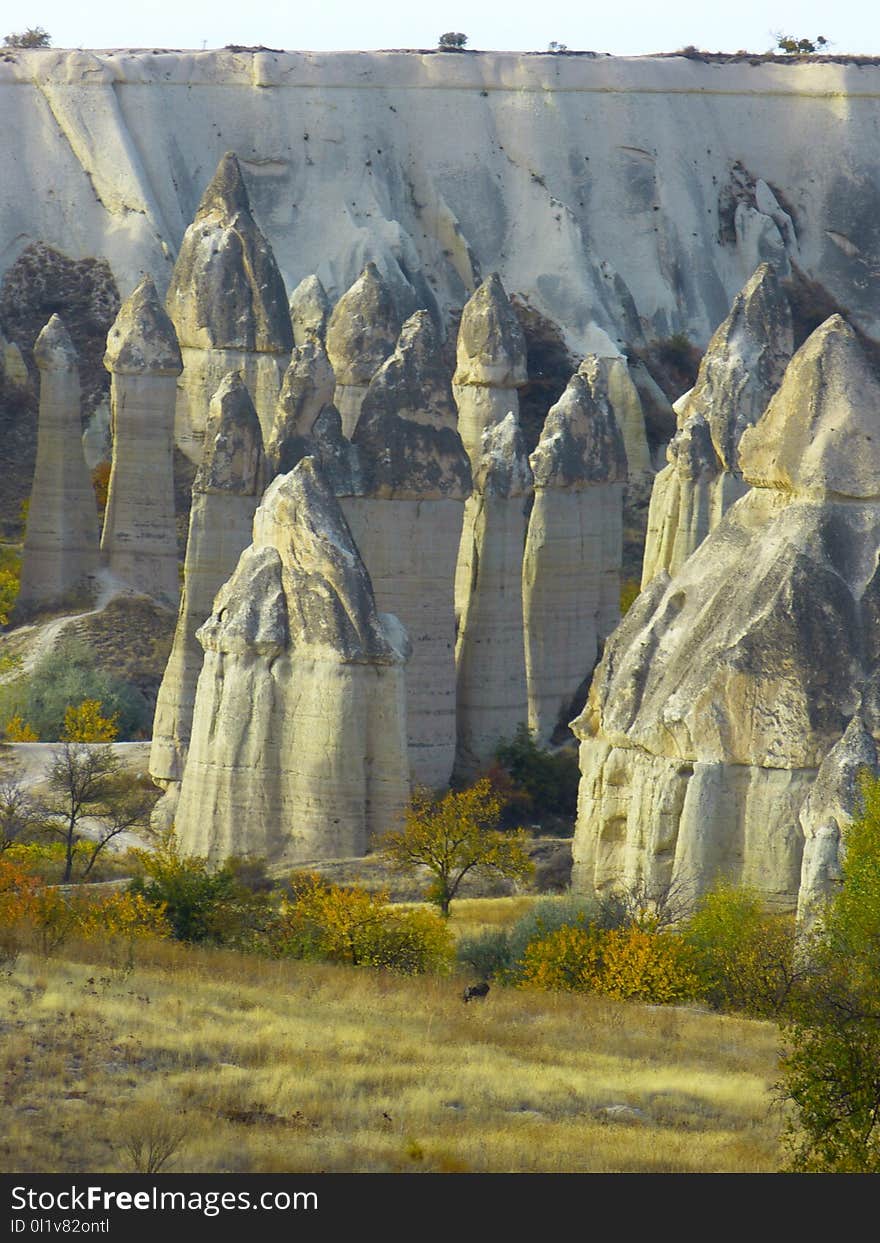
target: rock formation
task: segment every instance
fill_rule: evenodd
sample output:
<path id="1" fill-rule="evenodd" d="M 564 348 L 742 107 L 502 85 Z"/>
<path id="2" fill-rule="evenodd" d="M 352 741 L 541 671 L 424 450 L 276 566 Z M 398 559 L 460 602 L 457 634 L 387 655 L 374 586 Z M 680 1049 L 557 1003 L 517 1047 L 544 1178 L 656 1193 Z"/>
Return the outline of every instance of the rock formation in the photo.
<path id="1" fill-rule="evenodd" d="M 491 272 L 464 306 L 458 332 L 453 390 L 458 409 L 458 428 L 475 473 L 479 470 L 483 454 L 483 432 L 503 420 L 509 412 L 519 413 L 518 390 L 527 382 L 525 338 L 498 274 Z"/>
<path id="2" fill-rule="evenodd" d="M 656 476 L 650 506 L 642 579 L 643 587 L 661 568 L 673 575 L 745 489 L 737 450 L 744 431 L 758 420 L 780 383 L 794 347 L 790 307 L 775 268 L 766 262 L 757 269 L 733 303 L 731 311 L 714 334 L 701 363 L 694 389 L 677 405 L 678 430 L 667 450 L 668 465 Z"/>
<path id="3" fill-rule="evenodd" d="M 271 432 L 266 443 L 266 453 L 270 474 L 287 473 L 304 457 L 315 452 L 315 444 L 312 434 L 315 423 L 326 406 L 332 404 L 335 385 L 334 375 L 321 340 L 314 335 L 294 349 L 276 404 Z"/>
<path id="4" fill-rule="evenodd" d="M 185 367 L 179 383 L 175 430 L 178 445 L 194 461 L 199 462 L 209 402 L 224 375 L 231 370 L 241 371 L 253 399 L 265 438 L 270 433 L 275 403 L 293 346 L 293 335 L 285 286 L 270 246 L 254 220 L 237 156 L 227 151 L 202 197 L 193 221 L 185 233 L 171 277 L 165 305 L 177 331 Z"/>
<path id="5" fill-rule="evenodd" d="M 370 573 L 378 608 L 397 615 L 411 638 L 413 652 L 406 671 L 408 740 L 411 778 L 415 782 L 435 789 L 448 784 L 456 752 L 454 575 L 462 529 L 464 502 L 471 490 L 470 464 L 456 428 L 456 412 L 437 330 L 427 311 L 418 311 L 404 323 L 395 351 L 376 373 L 365 395 L 353 443 L 358 455 L 361 496 L 346 496 L 341 503 L 359 550 Z"/>
<path id="6" fill-rule="evenodd" d="M 737 461 L 751 490 L 738 500 L 671 580 L 663 569 L 649 582 L 605 647 L 585 711 L 573 727 L 581 742 L 581 781 L 573 885 L 584 891 L 643 878 L 651 885 L 675 879 L 702 890 L 719 874 L 757 888 L 769 901 L 790 909 L 798 899 L 802 875 L 829 874 L 828 817 L 818 771 L 851 726 L 844 750 L 868 754 L 854 719 L 867 711 L 865 700 L 880 662 L 880 414 L 880 383 L 854 332 L 839 316 L 833 316 L 812 334 L 792 359 L 764 415 L 739 440 Z M 804 831 L 815 839 L 804 860 Z M 816 806 L 804 802 L 815 789 Z"/>
<path id="7" fill-rule="evenodd" d="M 218 861 L 233 853 L 261 857 L 274 864 L 363 855 L 372 838 L 397 825 L 409 796 L 406 744 L 404 666 L 409 642 L 395 617 L 377 614 L 369 577 L 334 495 L 312 458 L 272 482 L 255 514 L 253 543 L 244 551 L 231 578 L 218 593 L 211 616 L 197 633 L 206 654 L 197 689 L 190 745 L 175 823 L 184 850 Z"/>
<path id="8" fill-rule="evenodd" d="M 40 373 L 40 394 L 37 455 L 23 550 L 18 606 L 24 609 L 55 602 L 88 585 L 98 567 L 98 519 L 95 495 L 83 453 L 80 418 L 80 384 L 76 351 L 60 318 L 54 314 L 38 336 L 33 353 Z"/>
<path id="9" fill-rule="evenodd" d="M 173 324 L 161 306 L 153 281 L 146 276 L 124 303 L 108 335 L 104 363 L 111 376 L 112 462 L 101 543 L 102 557 L 114 576 L 134 590 L 176 607 L 179 596 L 179 583 L 173 481 L 173 455 L 176 382 L 183 365 Z"/>
<path id="10" fill-rule="evenodd" d="M 523 615 L 528 696 L 528 724 L 540 745 L 547 743 L 571 704 L 576 693 L 595 665 L 600 638 L 606 637 L 619 617 L 623 489 L 627 474 L 627 460 L 621 431 L 607 396 L 607 377 L 600 360 L 586 359 L 558 402 L 549 410 L 537 448 L 529 458 L 536 494 L 529 521 L 522 571 Z"/>
<path id="11" fill-rule="evenodd" d="M 330 313 L 330 303 L 323 285 L 317 276 L 312 274 L 302 280 L 290 296 L 289 305 L 294 343 L 296 347 L 301 347 L 312 338 L 316 337 L 323 342 Z"/>
<path id="12" fill-rule="evenodd" d="M 491 759 L 500 740 L 513 735 L 517 726 L 528 718 L 522 599 L 522 560 L 533 482 L 516 416 L 512 411 L 499 423 L 488 425 L 482 435 L 482 452 L 474 478 L 474 492 L 466 504 L 456 587 L 461 602 L 456 649 L 457 691 L 457 774 L 464 778 Z"/>
<path id="13" fill-rule="evenodd" d="M 581 374 L 587 379 L 596 398 L 605 397 L 619 426 L 626 452 L 628 482 L 631 487 L 649 488 L 654 475 L 641 400 L 638 389 L 631 376 L 626 360 L 622 357 L 601 356 L 588 354 L 579 367 Z"/>
<path id="14" fill-rule="evenodd" d="M 263 490 L 265 470 L 261 430 L 254 406 L 240 373 L 234 372 L 225 377 L 210 404 L 204 441 L 203 458 L 193 484 L 182 593 L 173 647 L 158 696 L 154 719 L 149 771 L 154 781 L 169 790 L 161 804 L 160 819 L 171 822 L 189 745 L 196 688 L 204 654 L 195 633 L 211 612 L 215 596 L 233 572 L 242 552 L 251 541 L 254 514 Z"/>
<path id="15" fill-rule="evenodd" d="M 394 349 L 400 329 L 400 319 L 392 292 L 373 262 L 369 262 L 357 280 L 340 299 L 334 308 L 327 325 L 326 350 L 336 378 L 335 403 L 341 415 L 343 433 L 350 438 L 355 429 L 364 397 L 373 375 Z"/>

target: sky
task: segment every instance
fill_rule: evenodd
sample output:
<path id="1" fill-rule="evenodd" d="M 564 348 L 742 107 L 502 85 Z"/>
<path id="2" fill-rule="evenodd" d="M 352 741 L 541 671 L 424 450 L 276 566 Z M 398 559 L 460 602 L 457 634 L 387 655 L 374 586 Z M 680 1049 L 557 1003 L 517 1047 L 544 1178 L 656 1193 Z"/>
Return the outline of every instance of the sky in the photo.
<path id="1" fill-rule="evenodd" d="M 228 44 L 259 45 L 288 50 L 369 50 L 399 48 L 433 48 L 444 31 L 466 33 L 469 48 L 488 50 L 542 51 L 554 40 L 572 49 L 627 55 L 674 51 L 689 44 L 708 51 L 766 52 L 775 46 L 775 33 L 813 39 L 824 34 L 833 53 L 880 55 L 880 4 L 868 0 L 737 0 L 727 5 L 695 0 L 622 0 L 600 5 L 581 0 L 445 0 L 435 7 L 406 0 L 383 0 L 369 5 L 362 0 L 318 0 L 312 3 L 276 0 L 139 0 L 134 4 L 97 0 L 78 5 L 66 0 L 28 0 L 26 10 L 3 0 L 0 21 L 2 35 L 40 26 L 49 32 L 53 47 L 90 48 L 135 47 L 183 49 L 221 48 Z"/>

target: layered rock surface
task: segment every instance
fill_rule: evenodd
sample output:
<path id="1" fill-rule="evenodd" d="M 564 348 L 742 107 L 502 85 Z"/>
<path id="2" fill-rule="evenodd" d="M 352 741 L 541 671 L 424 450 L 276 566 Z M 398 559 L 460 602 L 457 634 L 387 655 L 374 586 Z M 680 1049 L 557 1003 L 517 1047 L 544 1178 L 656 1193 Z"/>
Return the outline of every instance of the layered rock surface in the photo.
<path id="1" fill-rule="evenodd" d="M 369 261 L 357 280 L 340 298 L 333 310 L 326 328 L 326 350 L 336 378 L 335 404 L 341 415 L 343 433 L 350 438 L 354 432 L 366 392 L 374 374 L 394 349 L 401 326 L 399 313 L 391 290 L 381 275 L 375 263 Z"/>
<path id="2" fill-rule="evenodd" d="M 736 503 L 672 579 L 662 570 L 650 581 L 606 646 L 585 711 L 573 726 L 581 741 L 581 782 L 573 884 L 584 891 L 642 878 L 654 885 L 671 879 L 703 889 L 719 874 L 753 886 L 781 907 L 794 907 L 801 889 L 805 831 L 800 815 L 820 768 L 858 713 L 877 669 L 880 586 L 880 384 L 852 329 L 836 315 L 817 329 L 792 359 L 766 413 L 739 441 L 739 463 L 751 490 Z"/>
<path id="3" fill-rule="evenodd" d="M 656 477 L 651 498 L 642 579 L 643 587 L 661 568 L 673 575 L 745 489 L 737 449 L 744 431 L 759 419 L 779 385 L 794 348 L 791 310 L 774 265 L 762 263 L 735 299 L 730 312 L 711 339 L 692 390 L 676 406 L 680 426 L 667 451 L 668 464 Z"/>
<path id="4" fill-rule="evenodd" d="M 409 797 L 405 712 L 404 662 L 409 648 L 405 633 L 394 617 L 377 613 L 370 580 L 332 491 L 312 459 L 305 459 L 291 473 L 278 477 L 268 489 L 254 519 L 253 543 L 243 552 L 233 575 L 217 595 L 211 616 L 197 633 L 206 655 L 198 684 L 190 745 L 175 823 L 184 849 L 218 861 L 233 853 L 262 857 L 273 863 L 297 864 L 306 860 L 364 855 L 372 838 L 397 824 Z"/>
<path id="5" fill-rule="evenodd" d="M 315 337 L 323 342 L 331 309 L 327 294 L 319 278 L 311 273 L 297 285 L 290 297 L 289 306 L 294 343 L 296 347 L 302 347 L 306 342 Z"/>
<path id="6" fill-rule="evenodd" d="M 528 718 L 522 595 L 522 561 L 534 482 L 516 416 L 512 411 L 500 422 L 487 427 L 482 435 L 482 452 L 474 478 L 474 491 L 465 508 L 456 589 L 460 610 L 456 648 L 457 694 L 457 736 L 456 773 L 466 778 L 492 758 L 500 740 L 511 737 L 519 724 Z"/>
<path id="7" fill-rule="evenodd" d="M 88 587 L 98 568 L 98 520 L 95 494 L 82 449 L 80 414 L 80 383 L 76 350 L 59 316 L 53 315 L 38 337 L 33 352 L 40 374 L 40 393 L 37 456 L 24 541 L 18 605 L 24 609 L 60 601 L 70 593 Z"/>
<path id="8" fill-rule="evenodd" d="M 595 665 L 599 645 L 619 619 L 623 489 L 627 476 L 627 459 L 622 435 L 607 395 L 603 374 L 592 360 L 585 360 L 547 416 L 539 443 L 529 460 L 534 479 L 535 497 L 529 521 L 522 570 L 523 615 L 528 693 L 528 725 L 542 746 L 548 742 L 572 701 Z"/>
<path id="9" fill-rule="evenodd" d="M 265 465 L 260 425 L 249 393 L 239 372 L 232 372 L 223 380 L 210 405 L 202 459 L 193 484 L 182 593 L 173 646 L 158 696 L 152 734 L 150 773 L 155 781 L 170 791 L 162 801 L 159 818 L 170 823 L 176 803 L 189 744 L 196 689 L 204 654 L 195 633 L 210 614 L 215 596 L 234 571 L 241 553 L 251 543 L 254 514 L 265 482 Z"/>
<path id="10" fill-rule="evenodd" d="M 179 586 L 173 476 L 174 422 L 177 378 L 183 365 L 173 324 L 162 307 L 152 280 L 146 276 L 123 304 L 107 338 L 104 363 L 111 376 L 112 461 L 101 542 L 102 557 L 112 574 L 129 588 L 175 607 L 179 600 Z"/>
<path id="11" fill-rule="evenodd" d="M 254 401 L 265 438 L 270 433 L 275 404 L 294 342 L 286 290 L 270 245 L 255 222 L 238 160 L 234 152 L 225 152 L 200 202 L 194 218 L 185 233 L 169 284 L 166 307 L 176 328 L 185 364 L 179 385 L 175 430 L 178 445 L 193 461 L 199 461 L 209 402 L 223 377 L 231 370 L 241 371 Z"/>
<path id="12" fill-rule="evenodd" d="M 437 331 L 428 313 L 420 310 L 404 323 L 395 351 L 378 370 L 365 395 L 353 442 L 358 457 L 361 495 L 344 497 L 341 502 L 358 548 L 369 570 L 378 608 L 396 615 L 408 631 L 413 649 L 407 669 L 407 724 L 411 780 L 436 789 L 448 784 L 455 756 L 456 710 L 454 583 L 465 499 L 471 492 L 471 467 L 456 427 L 456 412 Z"/>

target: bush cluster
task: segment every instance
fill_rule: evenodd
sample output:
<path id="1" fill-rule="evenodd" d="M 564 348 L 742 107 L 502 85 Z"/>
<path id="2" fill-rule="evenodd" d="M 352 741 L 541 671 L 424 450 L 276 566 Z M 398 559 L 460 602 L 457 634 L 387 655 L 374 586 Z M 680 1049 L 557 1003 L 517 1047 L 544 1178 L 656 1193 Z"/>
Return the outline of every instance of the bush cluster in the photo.
<path id="1" fill-rule="evenodd" d="M 98 704 L 100 717 L 115 721 L 116 737 L 123 741 L 143 736 L 150 726 L 150 709 L 144 697 L 134 686 L 98 668 L 94 657 L 87 647 L 75 640 L 66 640 L 37 663 L 30 675 L 18 678 L 0 687 L 0 724 L 12 741 L 55 741 L 65 738 L 66 715 L 71 707 L 79 708 L 88 700 Z"/>
<path id="2" fill-rule="evenodd" d="M 562 817 L 573 822 L 577 809 L 577 798 L 580 775 L 577 753 L 572 749 L 549 750 L 538 746 L 526 724 L 521 723 L 512 738 L 501 741 L 496 750 L 496 760 L 513 784 L 513 790 L 508 792 L 508 797 L 525 794 L 525 805 L 520 797 L 521 811 L 537 819 L 546 815 Z"/>

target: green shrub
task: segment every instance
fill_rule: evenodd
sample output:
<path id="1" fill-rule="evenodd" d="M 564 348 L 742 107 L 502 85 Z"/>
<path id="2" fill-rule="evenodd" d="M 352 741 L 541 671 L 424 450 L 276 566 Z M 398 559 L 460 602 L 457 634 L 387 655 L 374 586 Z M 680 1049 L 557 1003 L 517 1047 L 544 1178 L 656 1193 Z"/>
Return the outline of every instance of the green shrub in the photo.
<path id="1" fill-rule="evenodd" d="M 720 881 L 703 898 L 683 929 L 683 937 L 693 952 L 695 965 L 705 998 L 716 1009 L 741 1011 L 757 1017 L 776 1017 L 788 1004 L 801 976 L 795 949 L 795 930 L 793 917 L 767 913 L 757 892 Z"/>
<path id="2" fill-rule="evenodd" d="M 542 899 L 534 904 L 512 927 L 507 934 L 509 971 L 514 978 L 519 974 L 529 945 L 564 927 L 588 928 L 601 923 L 601 907 L 595 899 L 567 895 L 563 897 Z"/>
<path id="3" fill-rule="evenodd" d="M 511 739 L 501 741 L 496 750 L 496 759 L 517 786 L 521 787 L 530 798 L 534 814 L 549 813 L 574 818 L 577 811 L 577 799 L 580 776 L 578 758 L 573 750 L 550 751 L 538 746 L 526 725 L 522 722 Z"/>
<path id="4" fill-rule="evenodd" d="M 505 976 L 511 965 L 511 954 L 508 933 L 504 930 L 495 929 L 460 939 L 456 948 L 456 957 L 458 962 L 469 967 L 481 979 L 488 979 Z"/>
<path id="5" fill-rule="evenodd" d="M 221 868 L 211 869 L 204 857 L 181 855 L 173 830 L 163 836 L 155 850 L 134 852 L 141 871 L 130 884 L 129 891 L 140 895 L 153 905 L 163 905 L 173 938 L 180 941 L 221 945 L 245 949 L 260 949 L 270 930 L 274 911 L 268 896 L 264 891 L 256 892 L 240 879 L 241 869 L 234 859 L 227 860 Z"/>
<path id="6" fill-rule="evenodd" d="M 102 717 L 111 718 L 117 713 L 118 740 L 129 740 L 145 734 L 150 725 L 150 711 L 146 701 L 137 688 L 99 669 L 90 650 L 76 640 L 66 640 L 36 664 L 31 674 L 0 687 L 0 727 L 17 715 L 27 723 L 41 741 L 56 741 L 64 737 L 65 715 L 69 706 L 77 707 L 87 700 L 98 701 Z"/>

